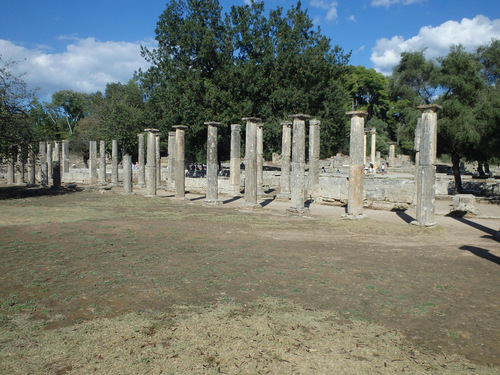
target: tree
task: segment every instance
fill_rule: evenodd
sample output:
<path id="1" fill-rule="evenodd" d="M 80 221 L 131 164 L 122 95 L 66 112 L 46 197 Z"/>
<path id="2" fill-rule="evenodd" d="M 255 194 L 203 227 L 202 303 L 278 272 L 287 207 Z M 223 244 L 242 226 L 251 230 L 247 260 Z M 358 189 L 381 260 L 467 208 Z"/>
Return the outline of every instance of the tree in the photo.
<path id="1" fill-rule="evenodd" d="M 20 149 L 26 153 L 29 142 L 33 140 L 33 136 L 32 129 L 29 122 L 29 111 L 34 94 L 27 87 L 26 83 L 22 80 L 22 76 L 17 76 L 12 73 L 12 68 L 16 62 L 3 60 L 0 54 L 0 131 L 2 136 L 0 138 L 0 156 L 7 157 L 14 157 Z"/>
<path id="2" fill-rule="evenodd" d="M 78 122 L 80 120 L 89 114 L 91 99 L 90 94 L 80 92 L 76 92 L 72 90 L 61 90 L 52 94 L 52 102 L 46 105 L 46 112 L 50 117 L 54 123 L 63 128 L 66 128 L 69 134 L 73 134 L 74 129 Z"/>

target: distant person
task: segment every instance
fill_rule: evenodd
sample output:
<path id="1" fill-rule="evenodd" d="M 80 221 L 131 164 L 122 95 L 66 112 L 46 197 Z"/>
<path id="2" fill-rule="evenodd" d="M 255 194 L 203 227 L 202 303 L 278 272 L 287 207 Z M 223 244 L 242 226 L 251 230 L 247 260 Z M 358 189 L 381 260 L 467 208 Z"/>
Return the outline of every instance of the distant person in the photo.
<path id="1" fill-rule="evenodd" d="M 385 172 L 385 164 L 382 164 L 381 167 L 381 173 L 384 174 Z"/>

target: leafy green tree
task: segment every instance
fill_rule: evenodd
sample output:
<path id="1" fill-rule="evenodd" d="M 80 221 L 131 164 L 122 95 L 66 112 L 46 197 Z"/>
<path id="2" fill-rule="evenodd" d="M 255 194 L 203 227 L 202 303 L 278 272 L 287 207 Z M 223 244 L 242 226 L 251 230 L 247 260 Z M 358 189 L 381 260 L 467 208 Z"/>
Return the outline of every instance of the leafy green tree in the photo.
<path id="1" fill-rule="evenodd" d="M 60 127 L 66 129 L 69 134 L 73 134 L 74 129 L 78 122 L 80 120 L 89 114 L 91 99 L 90 93 L 76 92 L 72 90 L 61 90 L 52 94 L 52 100 L 50 104 L 46 105 L 46 112 L 50 117 L 52 121 Z"/>
<path id="2" fill-rule="evenodd" d="M 29 112 L 34 95 L 27 87 L 21 76 L 17 76 L 12 73 L 12 68 L 16 63 L 10 60 L 4 60 L 0 54 L 0 131 L 1 135 L 0 140 L 0 156 L 5 157 L 12 157 L 16 155 L 20 149 L 26 152 L 28 143 L 33 140 L 33 135 L 32 128 L 29 121 Z"/>

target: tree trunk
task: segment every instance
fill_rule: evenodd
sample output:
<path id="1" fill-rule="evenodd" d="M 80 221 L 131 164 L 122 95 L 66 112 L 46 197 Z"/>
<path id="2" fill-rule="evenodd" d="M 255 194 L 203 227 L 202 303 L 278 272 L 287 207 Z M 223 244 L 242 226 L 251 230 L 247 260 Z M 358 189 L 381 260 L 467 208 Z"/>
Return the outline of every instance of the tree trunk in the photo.
<path id="1" fill-rule="evenodd" d="M 454 177 L 455 183 L 455 194 L 461 194 L 463 191 L 462 187 L 462 183 L 460 171 L 460 159 L 459 155 L 453 153 L 451 157 L 452 161 L 452 169 Z"/>
<path id="2" fill-rule="evenodd" d="M 490 169 L 489 164 L 490 163 L 486 162 L 484 163 L 485 173 L 486 174 L 491 176 L 491 172 Z"/>

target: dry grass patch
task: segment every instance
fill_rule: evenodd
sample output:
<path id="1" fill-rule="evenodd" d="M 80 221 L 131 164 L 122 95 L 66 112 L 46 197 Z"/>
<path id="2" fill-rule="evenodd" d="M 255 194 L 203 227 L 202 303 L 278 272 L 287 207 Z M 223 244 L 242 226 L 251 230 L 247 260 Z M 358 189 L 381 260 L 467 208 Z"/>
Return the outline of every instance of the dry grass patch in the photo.
<path id="1" fill-rule="evenodd" d="M 174 313 L 134 313 L 110 319 L 98 319 L 68 327 L 52 330 L 44 330 L 35 322 L 29 320 L 27 315 L 16 315 L 11 318 L 3 317 L 0 338 L 0 372 L 8 374 L 160 374 L 255 374 L 260 373 L 335 374 L 394 374 L 403 372 L 407 374 L 495 374 L 497 369 L 474 365 L 461 358 L 421 352 L 408 345 L 400 333 L 362 322 L 342 323 L 328 312 L 309 310 L 279 299 L 266 298 L 251 304 L 239 305 L 226 298 L 214 307 L 177 307 Z"/>

